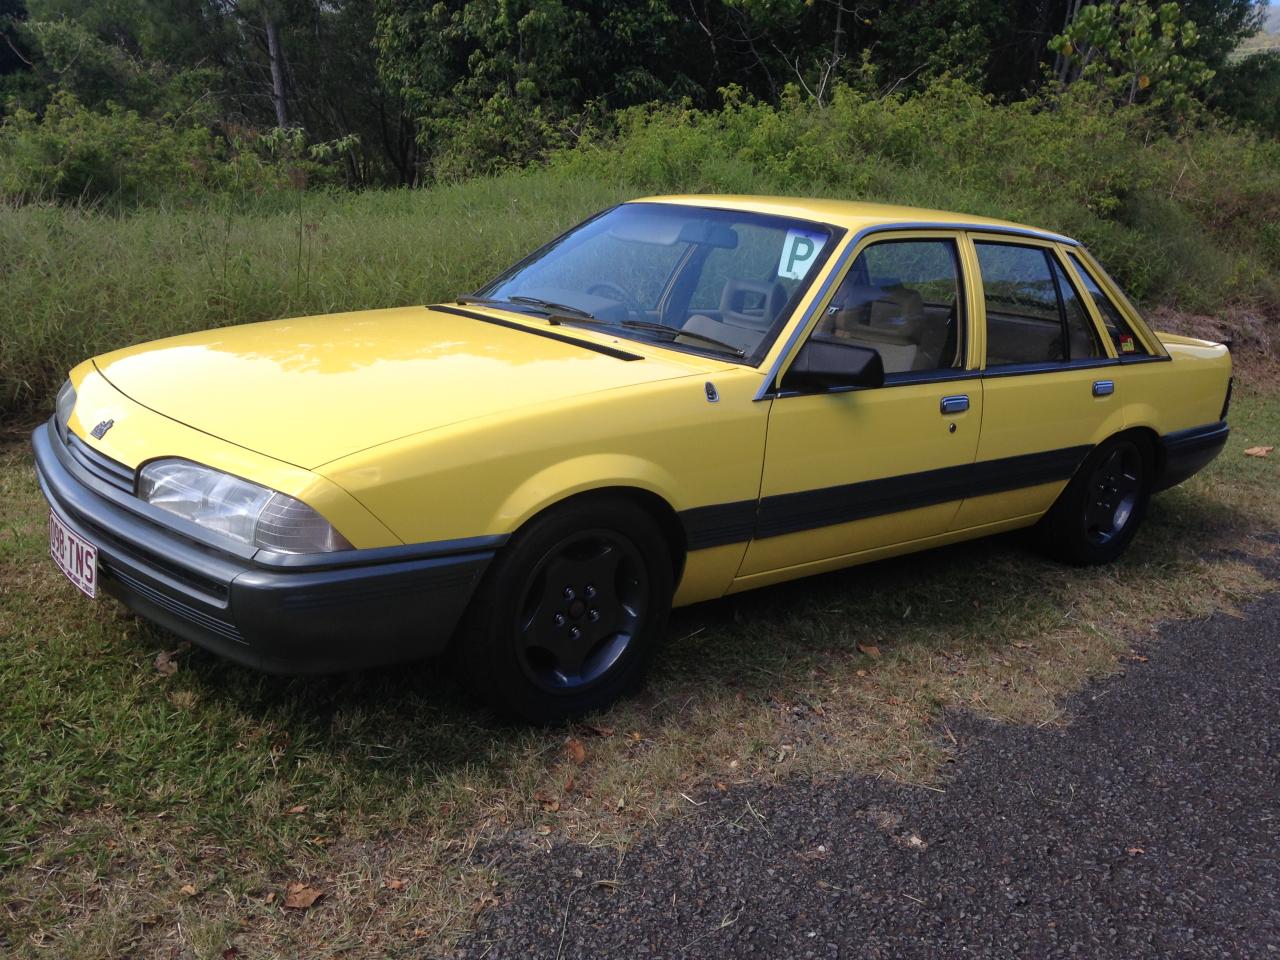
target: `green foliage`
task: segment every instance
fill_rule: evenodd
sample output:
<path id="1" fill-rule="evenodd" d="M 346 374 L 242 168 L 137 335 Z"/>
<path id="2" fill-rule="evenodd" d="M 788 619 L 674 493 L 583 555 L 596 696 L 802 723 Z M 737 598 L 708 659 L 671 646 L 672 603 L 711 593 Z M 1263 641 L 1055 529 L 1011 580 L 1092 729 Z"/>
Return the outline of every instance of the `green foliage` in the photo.
<path id="1" fill-rule="evenodd" d="M 1026 101 L 1004 107 L 959 81 L 940 80 L 919 95 L 878 98 L 839 86 L 825 109 L 791 92 L 778 106 L 751 100 L 730 89 L 724 109 L 705 113 L 685 105 L 634 109 L 620 116 L 616 137 L 596 139 L 555 156 L 553 166 L 572 176 L 597 178 L 640 191 L 727 192 L 816 195 L 959 210 L 1037 224 L 1073 235 L 1089 243 L 1136 298 L 1212 310 L 1226 298 L 1280 297 L 1272 276 L 1280 264 L 1270 223 L 1280 220 L 1280 144 L 1212 126 L 1175 140 L 1166 135 L 1149 108 L 1100 109 L 1088 96 L 1071 93 L 1054 102 Z"/>
<path id="2" fill-rule="evenodd" d="M 1185 18 L 1178 4 L 1170 2 L 1156 6 L 1149 0 L 1106 1 L 1081 8 L 1064 31 L 1049 42 L 1049 48 L 1063 59 L 1062 79 L 1083 81 L 1094 86 L 1102 95 L 1117 103 L 1131 105 L 1142 101 L 1164 107 L 1179 117 L 1188 113 L 1194 99 L 1203 92 L 1215 72 L 1193 52 L 1200 38 L 1195 22 Z"/>
<path id="3" fill-rule="evenodd" d="M 334 164 L 356 147 L 355 135 L 323 143 L 308 143 L 301 130 L 230 131 L 226 138 L 215 138 L 208 128 L 172 117 L 148 118 L 109 101 L 101 112 L 89 109 L 68 92 L 58 92 L 40 117 L 21 108 L 0 127 L 0 198 L 27 203 L 44 199 L 102 201 L 117 207 L 143 203 L 192 202 L 211 191 L 239 194 L 335 182 Z"/>
<path id="4" fill-rule="evenodd" d="M 1274 137 L 1280 137 L 1280 49 L 1251 54 L 1229 64 L 1221 72 L 1214 105 L 1226 115 Z M 1279 17 L 1280 8 L 1273 8 Z"/>
<path id="5" fill-rule="evenodd" d="M 48 198 L 97 200 L 110 197 L 126 204 L 192 194 L 202 189 L 214 149 L 209 132 L 201 127 L 183 127 L 142 117 L 111 102 L 102 113 L 88 109 L 70 92 L 58 92 L 47 106 L 43 118 L 20 108 L 0 129 L 0 196 L 30 200 Z"/>

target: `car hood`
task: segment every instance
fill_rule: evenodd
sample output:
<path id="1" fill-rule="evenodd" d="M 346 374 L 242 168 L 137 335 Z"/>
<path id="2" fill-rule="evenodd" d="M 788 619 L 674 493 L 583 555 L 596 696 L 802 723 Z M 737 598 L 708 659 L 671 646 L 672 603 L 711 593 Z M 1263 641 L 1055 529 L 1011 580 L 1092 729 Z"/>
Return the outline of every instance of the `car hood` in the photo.
<path id="1" fill-rule="evenodd" d="M 126 348 L 94 359 L 99 372 L 119 391 L 142 405 L 203 432 L 308 470 L 371 446 L 466 420 L 594 392 L 694 374 L 721 364 L 698 357 L 677 358 L 673 352 L 569 326 L 550 327 L 543 320 L 483 310 L 464 315 L 421 306 L 280 320 L 205 331 Z M 599 347 L 642 357 L 630 360 L 600 352 Z M 566 342 L 541 335 L 549 333 L 581 342 Z"/>

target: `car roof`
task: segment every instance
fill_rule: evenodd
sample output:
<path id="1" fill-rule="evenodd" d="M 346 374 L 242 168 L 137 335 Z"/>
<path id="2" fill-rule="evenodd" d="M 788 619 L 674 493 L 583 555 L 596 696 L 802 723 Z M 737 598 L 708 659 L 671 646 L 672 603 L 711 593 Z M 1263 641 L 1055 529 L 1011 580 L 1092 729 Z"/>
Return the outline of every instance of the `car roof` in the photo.
<path id="1" fill-rule="evenodd" d="M 1077 245 L 1077 241 L 1054 232 L 1010 221 L 949 211 L 879 203 L 814 198 L 703 194 L 650 196 L 630 202 L 668 203 L 764 213 L 822 222 L 857 232 L 871 227 L 946 226 L 1022 234 Z"/>

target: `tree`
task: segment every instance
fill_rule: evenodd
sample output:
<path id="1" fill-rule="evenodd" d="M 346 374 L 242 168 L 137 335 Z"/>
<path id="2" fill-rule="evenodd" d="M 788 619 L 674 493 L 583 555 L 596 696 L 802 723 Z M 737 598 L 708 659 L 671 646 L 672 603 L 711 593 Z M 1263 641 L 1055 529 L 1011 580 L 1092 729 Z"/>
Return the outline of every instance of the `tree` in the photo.
<path id="1" fill-rule="evenodd" d="M 1166 107 L 1178 114 L 1185 114 L 1194 98 L 1202 94 L 1215 72 L 1194 51 L 1200 39 L 1196 24 L 1184 17 L 1177 3 L 1165 3 L 1157 7 L 1147 0 L 1114 0 L 1078 8 L 1063 32 L 1051 40 L 1048 48 L 1060 56 L 1059 79 L 1064 85 L 1086 80 L 1115 103 L 1130 105 L 1143 101 Z"/>

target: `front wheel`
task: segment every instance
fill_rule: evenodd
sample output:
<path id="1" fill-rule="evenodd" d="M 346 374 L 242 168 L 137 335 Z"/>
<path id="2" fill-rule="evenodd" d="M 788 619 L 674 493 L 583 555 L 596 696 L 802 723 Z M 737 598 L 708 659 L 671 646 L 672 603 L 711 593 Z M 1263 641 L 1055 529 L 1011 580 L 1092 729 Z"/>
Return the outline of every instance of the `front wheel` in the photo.
<path id="1" fill-rule="evenodd" d="M 1148 463 L 1143 450 L 1136 441 L 1127 437 L 1115 437 L 1101 444 L 1085 461 L 1039 525 L 1041 544 L 1054 556 L 1077 565 L 1093 565 L 1113 561 L 1128 547 L 1144 517 L 1150 493 Z"/>
<path id="2" fill-rule="evenodd" d="M 655 523 L 641 508 L 622 498 L 590 497 L 553 509 L 534 520 L 514 536 L 494 562 L 478 590 L 458 640 L 457 658 L 464 682 L 500 715 L 539 724 L 557 723 L 606 706 L 638 685 L 664 631 L 674 589 L 671 554 Z"/>

